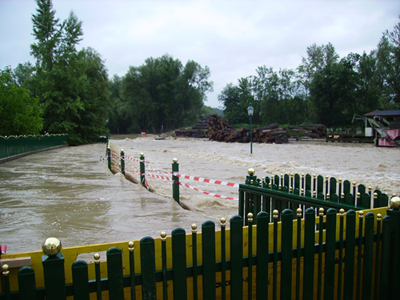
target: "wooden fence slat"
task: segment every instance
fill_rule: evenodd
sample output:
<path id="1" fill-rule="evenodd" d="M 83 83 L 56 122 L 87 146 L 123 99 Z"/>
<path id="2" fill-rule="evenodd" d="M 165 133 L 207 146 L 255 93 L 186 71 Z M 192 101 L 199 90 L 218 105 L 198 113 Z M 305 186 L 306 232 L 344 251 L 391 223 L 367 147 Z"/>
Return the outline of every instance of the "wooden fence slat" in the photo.
<path id="1" fill-rule="evenodd" d="M 36 289 L 35 276 L 35 272 L 33 268 L 28 266 L 26 266 L 19 269 L 18 274 L 18 285 L 20 293 L 20 300 L 27 300 L 36 299 Z"/>
<path id="2" fill-rule="evenodd" d="M 172 254 L 173 276 L 173 290 L 174 300 L 187 299 L 187 291 L 186 268 L 186 231 L 182 228 L 176 228 L 171 232 L 172 240 Z"/>
<path id="3" fill-rule="evenodd" d="M 157 298 L 156 282 L 155 269 L 155 250 L 154 239 L 151 237 L 145 237 L 140 240 L 140 248 L 142 280 L 142 295 L 143 300 L 156 300 Z"/>
<path id="4" fill-rule="evenodd" d="M 363 270 L 362 299 L 369 300 L 367 299 L 372 299 L 372 286 L 373 258 L 373 248 L 374 240 L 373 242 L 374 236 L 373 238 L 374 232 L 374 214 L 370 212 L 365 215 L 365 238 L 364 249 L 363 266 Z"/>
<path id="5" fill-rule="evenodd" d="M 230 258 L 230 286 L 231 292 L 230 292 L 232 300 L 242 300 L 243 298 L 243 241 L 243 229 L 242 225 L 243 219 L 239 216 L 235 216 L 230 219 L 230 249 L 231 253 Z"/>
<path id="6" fill-rule="evenodd" d="M 354 299 L 353 293 L 354 281 L 355 257 L 355 250 L 356 242 L 355 238 L 356 226 L 356 214 L 354 210 L 349 210 L 346 214 L 346 248 L 345 252 L 344 285 L 344 296 L 343 296 L 345 300 L 350 300 Z"/>
<path id="7" fill-rule="evenodd" d="M 90 298 L 89 293 L 88 266 L 86 262 L 82 260 L 77 260 L 79 261 L 75 261 L 72 265 L 72 275 L 74 296 L 74 300 L 87 300 Z"/>
<path id="8" fill-rule="evenodd" d="M 202 224 L 202 251 L 203 273 L 202 279 L 203 281 L 203 299 L 208 299 L 212 300 L 216 299 L 216 269 L 215 264 L 216 260 L 215 245 L 215 223 L 211 221 L 207 221 Z"/>

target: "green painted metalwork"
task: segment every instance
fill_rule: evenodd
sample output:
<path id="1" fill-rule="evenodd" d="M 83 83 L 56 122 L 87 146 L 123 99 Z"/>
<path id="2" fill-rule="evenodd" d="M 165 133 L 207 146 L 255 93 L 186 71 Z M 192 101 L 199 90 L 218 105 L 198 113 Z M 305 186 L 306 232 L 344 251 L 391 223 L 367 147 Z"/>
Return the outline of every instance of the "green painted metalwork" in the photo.
<path id="1" fill-rule="evenodd" d="M 203 256 L 202 260 L 203 266 L 203 275 L 202 279 L 203 285 L 203 298 L 212 300 L 216 299 L 216 270 L 215 266 L 216 262 L 215 243 L 215 223 L 211 221 L 207 221 L 202 224 L 202 250 Z"/>
<path id="2" fill-rule="evenodd" d="M 18 284 L 20 292 L 20 299 L 23 300 L 27 300 L 36 299 L 37 295 L 36 290 L 35 276 L 35 272 L 33 268 L 31 267 L 25 266 L 27 267 L 22 267 L 18 272 Z"/>
<path id="3" fill-rule="evenodd" d="M 72 265 L 72 277 L 74 289 L 74 300 L 88 300 L 90 299 L 89 290 L 88 267 L 86 262 L 81 260 L 77 260 L 79 261 L 75 261 Z"/>
<path id="4" fill-rule="evenodd" d="M 356 299 L 360 299 L 361 293 L 361 277 L 362 259 L 362 255 L 363 255 L 361 250 L 362 248 L 362 239 L 359 238 L 358 241 L 357 263 L 357 269 L 356 288 Z M 363 212 L 359 212 L 359 224 L 358 237 L 361 237 L 363 234 L 363 225 L 364 217 Z"/>
<path id="5" fill-rule="evenodd" d="M 363 264 L 363 268 L 362 299 L 372 299 L 372 291 L 371 289 L 373 281 L 373 256 L 374 222 L 374 213 L 367 213 L 365 217 L 365 238 L 364 249 Z"/>
<path id="6" fill-rule="evenodd" d="M 328 209 L 326 216 L 326 241 L 325 262 L 324 295 L 324 300 L 334 300 L 335 271 L 335 264 L 336 226 L 336 209 Z"/>
<path id="7" fill-rule="evenodd" d="M 145 186 L 146 185 L 145 182 L 145 158 L 142 152 L 140 155 L 140 181 L 141 185 Z"/>
<path id="8" fill-rule="evenodd" d="M 297 235 L 296 254 L 297 252 L 296 259 L 296 270 L 295 274 L 296 282 L 295 290 L 296 294 L 296 298 L 294 299 L 299 300 L 300 298 L 300 282 L 301 260 L 301 236 L 302 230 L 301 223 L 302 213 L 301 208 L 297 213 L 297 226 L 296 231 Z"/>
<path id="9" fill-rule="evenodd" d="M 398 280 L 394 278 L 400 278 L 400 259 L 399 255 L 400 251 L 400 211 L 399 207 L 396 208 L 392 208 L 388 209 L 387 214 L 391 217 L 392 221 L 392 233 L 393 237 L 392 242 L 393 246 L 390 253 L 392 268 L 391 266 L 390 283 L 390 292 L 389 296 L 393 298 L 390 299 L 395 299 L 400 300 L 400 295 L 398 292 Z"/>
<path id="10" fill-rule="evenodd" d="M 125 174 L 125 155 L 123 150 L 121 148 L 120 154 L 120 158 L 121 172 L 124 176 Z"/>
<path id="11" fill-rule="evenodd" d="M 140 240 L 141 267 L 142 273 L 141 272 L 142 278 L 142 300 L 151 300 L 156 299 L 157 295 L 156 283 L 155 268 L 155 252 L 154 239 L 150 237 L 145 237 Z"/>
<path id="12" fill-rule="evenodd" d="M 339 215 L 340 215 L 339 226 L 339 243 L 338 268 L 337 289 L 337 300 L 341 300 L 342 298 L 342 289 L 343 269 L 343 259 L 344 239 L 344 210 L 340 210 Z"/>
<path id="13" fill-rule="evenodd" d="M 345 263 L 344 286 L 344 300 L 351 300 L 354 298 L 353 293 L 354 280 L 355 260 L 355 253 L 356 241 L 355 237 L 356 229 L 356 214 L 354 210 L 351 210 L 346 213 L 346 250 Z"/>
<path id="14" fill-rule="evenodd" d="M 392 226 L 392 221 L 391 217 L 387 215 L 383 218 L 382 233 L 382 255 L 381 268 L 380 289 L 380 299 L 391 299 L 391 281 L 390 277 L 391 269 L 391 261 L 390 257 L 391 253 Z"/>
<path id="15" fill-rule="evenodd" d="M 243 227 L 242 229 L 243 220 L 241 216 L 235 216 L 230 219 L 231 236 L 230 241 L 231 256 L 230 271 L 230 292 L 232 300 L 242 300 L 243 292 L 243 277 L 242 279 L 243 271 L 243 264 L 242 260 L 243 256 Z"/>
<path id="16" fill-rule="evenodd" d="M 248 252 L 247 263 L 248 267 L 247 278 L 248 288 L 247 286 L 248 296 L 248 300 L 250 300 L 254 297 L 252 295 L 253 289 L 252 287 L 253 283 L 253 219 L 251 214 L 248 218 L 248 237 L 247 241 L 248 247 Z"/>
<path id="17" fill-rule="evenodd" d="M 281 246 L 281 300 L 288 300 L 292 299 L 292 251 L 293 247 L 292 243 L 293 239 L 293 213 L 290 209 L 285 209 L 282 213 L 282 223 Z"/>
<path id="18" fill-rule="evenodd" d="M 172 240 L 172 254 L 173 276 L 173 294 L 174 299 L 187 299 L 187 292 L 186 269 L 186 231 L 182 228 L 176 228 L 171 232 Z"/>
<path id="19" fill-rule="evenodd" d="M 54 147 L 60 146 L 68 144 L 68 135 L 65 134 L 61 135 L 57 134 L 55 135 L 27 136 L 10 136 L 8 137 L 0 136 L 0 159 L 29 152 L 32 152 L 49 148 Z"/>
<path id="20" fill-rule="evenodd" d="M 174 160 L 172 164 L 172 174 L 173 172 L 172 179 L 173 199 L 178 203 L 180 203 L 179 188 L 179 177 L 177 176 L 179 173 L 179 166 L 178 162 Z"/>
<path id="21" fill-rule="evenodd" d="M 109 295 L 110 299 L 120 300 L 124 300 L 123 281 L 122 258 L 122 251 L 116 247 L 112 247 L 106 252 L 107 258 L 107 263 L 108 285 Z"/>
<path id="22" fill-rule="evenodd" d="M 221 296 L 222 300 L 226 300 L 226 219 L 222 217 L 221 222 Z M 198 299 L 193 299 L 196 300 Z"/>
<path id="23" fill-rule="evenodd" d="M 314 289 L 314 271 L 315 239 L 315 210 L 312 208 L 308 208 L 305 213 L 304 236 L 304 267 L 303 278 L 307 278 L 307 280 L 303 280 L 303 299 L 313 299 Z"/>
<path id="24" fill-rule="evenodd" d="M 164 238 L 162 233 L 161 239 L 162 247 L 162 261 L 163 287 L 163 300 L 167 300 L 168 299 L 168 295 L 167 268 L 167 259 L 166 240 L 166 233 Z"/>
<path id="25" fill-rule="evenodd" d="M 66 299 L 66 294 L 64 264 L 64 258 L 62 253 L 60 253 L 55 256 L 51 256 L 45 255 L 42 256 L 42 264 L 43 268 L 44 282 L 46 290 L 46 300 L 57 300 Z"/>
<path id="26" fill-rule="evenodd" d="M 134 251 L 134 244 L 135 243 L 132 242 L 128 243 L 129 249 L 128 248 L 129 254 L 129 260 L 130 278 L 131 298 L 131 300 L 136 300 L 136 293 L 135 274 L 135 270 Z M 163 261 L 165 259 L 166 262 L 166 258 L 163 257 Z M 165 245 L 165 240 L 164 243 Z"/>
<path id="27" fill-rule="evenodd" d="M 269 214 L 265 212 L 260 212 L 257 217 L 257 229 L 256 227 L 257 235 L 257 257 L 256 280 L 256 290 L 257 300 L 268 299 L 268 265 L 269 261 L 268 259 L 269 233 Z"/>
<path id="28" fill-rule="evenodd" d="M 102 298 L 101 280 L 100 265 L 100 255 L 98 255 L 97 260 L 95 256 L 95 275 L 96 279 L 95 280 L 95 284 L 96 290 L 97 300 L 101 300 Z"/>
<path id="29" fill-rule="evenodd" d="M 192 260 L 193 280 L 193 300 L 197 300 L 198 298 L 198 278 L 197 253 L 197 225 L 193 224 L 192 227 Z"/>

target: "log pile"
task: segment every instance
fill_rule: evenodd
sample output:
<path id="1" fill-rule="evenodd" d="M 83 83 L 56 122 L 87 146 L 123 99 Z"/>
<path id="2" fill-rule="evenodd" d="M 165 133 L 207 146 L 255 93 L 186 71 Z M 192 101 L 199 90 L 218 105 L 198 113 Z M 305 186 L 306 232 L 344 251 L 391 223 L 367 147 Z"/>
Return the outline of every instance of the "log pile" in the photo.
<path id="1" fill-rule="evenodd" d="M 223 120 L 221 116 L 217 115 L 206 115 L 200 117 L 200 122 L 190 129 L 179 129 L 174 131 L 177 137 L 188 137 L 207 138 L 211 140 L 223 142 L 227 142 L 250 143 L 250 128 L 241 128 L 237 130 L 228 125 L 228 120 Z M 267 126 L 256 128 L 252 130 L 252 140 L 256 143 L 275 143 L 277 144 L 288 143 L 290 137 L 297 139 L 322 138 L 325 136 L 326 132 L 325 126 L 321 124 L 309 125 L 297 125 L 289 126 L 289 132 L 286 127 L 279 127 L 278 123 L 274 123 Z"/>

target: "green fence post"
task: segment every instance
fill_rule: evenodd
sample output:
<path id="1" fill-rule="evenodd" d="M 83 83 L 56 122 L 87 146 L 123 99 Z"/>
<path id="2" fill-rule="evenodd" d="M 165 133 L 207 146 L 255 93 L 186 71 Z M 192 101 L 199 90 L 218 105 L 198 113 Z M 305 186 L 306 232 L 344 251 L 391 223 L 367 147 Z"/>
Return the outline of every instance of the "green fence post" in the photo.
<path id="1" fill-rule="evenodd" d="M 111 172 L 111 152 L 110 145 L 108 144 L 106 153 L 107 153 L 108 168 Z"/>
<path id="2" fill-rule="evenodd" d="M 397 286 L 397 282 L 396 278 L 398 279 L 400 275 L 400 254 L 399 256 L 400 250 L 400 197 L 393 196 L 390 201 L 390 209 L 387 210 L 387 215 L 391 216 L 392 222 L 392 246 L 390 256 L 390 268 L 389 299 L 400 299 L 400 294 L 395 291 Z"/>
<path id="3" fill-rule="evenodd" d="M 202 280 L 203 288 L 203 299 L 214 300 L 216 299 L 216 270 L 215 266 L 216 262 L 215 243 L 215 223 L 211 221 L 207 221 L 202 224 L 202 254 L 203 276 Z"/>
<path id="4" fill-rule="evenodd" d="M 142 276 L 142 300 L 150 300 L 157 299 L 156 277 L 155 262 L 155 246 L 154 239 L 148 236 L 140 239 L 140 252 Z"/>
<path id="5" fill-rule="evenodd" d="M 122 148 L 120 152 L 120 156 L 121 172 L 124 176 L 125 174 L 125 158 L 124 151 Z"/>
<path id="6" fill-rule="evenodd" d="M 192 257 L 193 277 L 193 298 L 194 300 L 198 300 L 198 280 L 197 255 L 197 225 L 193 223 L 191 226 L 192 232 Z"/>
<path id="7" fill-rule="evenodd" d="M 174 200 L 178 203 L 180 203 L 179 198 L 179 177 L 177 176 L 179 172 L 179 167 L 178 160 L 177 158 L 173 158 L 172 169 L 172 173 L 173 173 L 172 177 L 173 191 L 173 196 Z"/>
<path id="8" fill-rule="evenodd" d="M 143 186 L 145 186 L 145 161 L 144 154 L 142 153 L 140 153 L 140 181 Z"/>
<path id="9" fill-rule="evenodd" d="M 86 262 L 82 260 L 77 260 L 79 261 L 75 261 L 72 265 L 72 274 L 74 289 L 73 288 L 74 296 L 74 300 L 89 300 L 90 298 L 89 287 L 88 270 L 88 266 Z"/>
<path id="10" fill-rule="evenodd" d="M 28 266 L 26 266 L 21 268 L 18 272 L 18 285 L 20 293 L 20 298 L 21 300 L 25 300 L 36 299 L 37 296 L 36 291 L 35 277 L 35 273 L 34 269 Z"/>
<path id="11" fill-rule="evenodd" d="M 113 247 L 108 249 L 106 254 L 107 256 L 107 265 L 108 285 L 109 295 L 110 299 L 119 300 L 124 300 L 123 281 L 122 255 L 122 251 L 117 247 Z"/>
<path id="12" fill-rule="evenodd" d="M 131 296 L 131 300 L 136 300 L 136 296 L 135 277 L 135 273 L 134 254 L 134 243 L 135 242 L 131 241 L 129 242 L 128 243 L 129 257 L 130 275 L 129 273 L 130 279 Z"/>
<path id="13" fill-rule="evenodd" d="M 173 277 L 173 299 L 179 300 L 180 299 L 187 299 L 187 290 L 186 267 L 186 231 L 182 228 L 176 228 L 171 232 L 172 240 L 172 255 Z"/>
<path id="14" fill-rule="evenodd" d="M 57 299 L 58 300 L 62 299 L 66 299 L 65 275 L 64 268 L 64 257 L 60 252 L 62 248 L 61 243 L 58 239 L 54 238 L 49 238 L 45 240 L 42 246 L 43 252 L 46 254 L 42 256 L 42 262 L 43 268 L 46 299 L 49 300 Z"/>
<path id="15" fill-rule="evenodd" d="M 95 253 L 93 257 L 94 257 L 95 265 L 95 274 L 96 290 L 97 300 L 102 300 L 101 280 L 100 265 L 100 255 L 99 253 Z"/>
<path id="16" fill-rule="evenodd" d="M 235 215 L 230 220 L 231 235 L 230 238 L 230 290 L 232 300 L 243 300 L 243 219 L 239 216 Z"/>
<path id="17" fill-rule="evenodd" d="M 4 287 L 4 291 L 6 295 L 5 299 L 8 300 L 10 300 L 10 291 L 9 274 L 9 268 L 7 264 L 4 264 L 2 267 L 2 271 Z"/>

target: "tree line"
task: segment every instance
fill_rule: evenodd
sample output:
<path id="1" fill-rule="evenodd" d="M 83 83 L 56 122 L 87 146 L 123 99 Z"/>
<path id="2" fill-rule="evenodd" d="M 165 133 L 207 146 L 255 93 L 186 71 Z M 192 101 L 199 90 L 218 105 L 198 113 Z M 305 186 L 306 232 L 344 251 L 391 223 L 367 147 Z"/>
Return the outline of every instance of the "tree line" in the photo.
<path id="1" fill-rule="evenodd" d="M 8 67 L 0 71 L 0 135 L 15 135 L 68 133 L 70 145 L 96 142 L 99 136 L 108 133 L 138 133 L 142 131 L 157 133 L 194 125 L 201 114 L 212 114 L 216 111 L 204 105 L 208 92 L 213 91 L 213 83 L 210 79 L 210 69 L 192 60 L 184 63 L 168 54 L 155 58 L 147 58 L 141 66 L 130 66 L 124 77 L 115 75 L 110 79 L 100 54 L 89 46 L 78 51 L 77 47 L 83 36 L 82 23 L 72 11 L 65 21 L 58 20 L 51 0 L 36 0 L 37 8 L 32 17 L 34 42 L 31 46 L 31 54 L 35 60 L 34 64 L 28 63 L 19 64 L 14 70 Z M 265 66 L 257 67 L 256 75 L 240 78 L 236 85 L 228 84 L 217 97 L 223 105 L 223 111 L 230 124 L 248 123 L 247 107 L 251 102 L 255 109 L 253 123 L 264 124 L 278 123 L 286 124 L 321 123 L 330 126 L 349 124 L 354 113 L 361 114 L 380 109 L 398 109 L 400 105 L 400 23 L 395 26 L 393 31 L 384 33 L 376 49 L 367 54 L 352 53 L 341 59 L 332 44 L 318 46 L 314 44 L 307 48 L 307 54 L 298 68 L 274 70 Z"/>
<path id="2" fill-rule="evenodd" d="M 258 67 L 255 75 L 240 78 L 235 86 L 231 83 L 225 86 L 218 98 L 224 106 L 224 114 L 231 124 L 242 123 L 248 123 L 247 107 L 251 103 L 254 108 L 253 122 L 260 124 L 270 124 L 276 122 L 282 124 L 297 124 L 320 123 L 330 127 L 350 125 L 354 114 L 361 115 L 376 110 L 400 109 L 400 23 L 398 23 L 390 33 L 388 29 L 383 35 L 376 48 L 368 54 L 349 53 L 346 57 L 340 58 L 332 44 L 320 45 L 313 44 L 307 48 L 307 56 L 302 58 L 302 63 L 295 69 L 281 69 L 277 71 L 265 66 Z"/>

